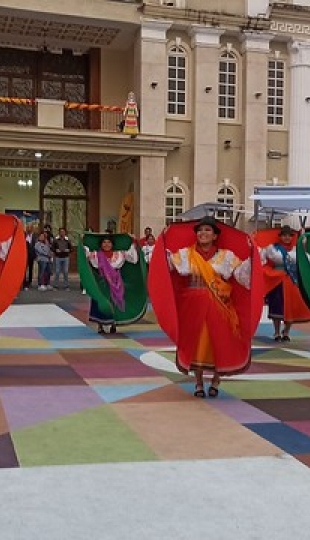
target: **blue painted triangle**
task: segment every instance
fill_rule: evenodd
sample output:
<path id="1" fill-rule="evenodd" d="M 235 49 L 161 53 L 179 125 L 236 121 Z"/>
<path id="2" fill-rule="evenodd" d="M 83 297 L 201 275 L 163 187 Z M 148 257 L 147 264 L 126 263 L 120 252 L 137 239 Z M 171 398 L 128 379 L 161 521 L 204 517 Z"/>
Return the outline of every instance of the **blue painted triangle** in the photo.
<path id="1" fill-rule="evenodd" d="M 123 400 L 124 399 L 142 394 L 148 392 L 157 388 L 161 388 L 164 384 L 155 384 L 149 383 L 151 384 L 120 385 L 112 385 L 110 386 L 96 385 L 92 387 L 103 400 L 104 401 L 110 403 Z"/>

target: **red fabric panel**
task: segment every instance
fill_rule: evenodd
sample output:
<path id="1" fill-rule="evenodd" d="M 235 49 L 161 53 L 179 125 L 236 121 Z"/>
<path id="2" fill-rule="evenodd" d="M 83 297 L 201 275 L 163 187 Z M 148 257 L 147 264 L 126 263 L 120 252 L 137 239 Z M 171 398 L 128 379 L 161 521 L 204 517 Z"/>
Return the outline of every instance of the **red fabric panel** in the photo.
<path id="1" fill-rule="evenodd" d="M 157 238 L 155 247 L 152 255 L 151 264 L 149 265 L 148 282 L 148 288 L 153 308 L 159 324 L 174 343 L 178 343 L 178 320 L 173 283 L 167 261 L 164 237 L 164 232 Z"/>
<path id="2" fill-rule="evenodd" d="M 2 265 L 2 269 L 0 275 L 0 314 L 4 312 L 11 304 L 17 295 L 21 287 L 25 274 L 27 258 L 27 253 L 24 232 L 22 223 L 16 218 L 8 215 L 0 214 L 0 242 L 5 241 L 12 237 L 12 243 L 6 259 Z"/>
<path id="3" fill-rule="evenodd" d="M 285 275 L 283 278 L 284 302 L 284 317 L 286 321 L 291 322 L 305 322 L 310 320 L 310 311 L 304 301 L 302 297 L 298 287 L 293 283 L 289 276 Z"/>

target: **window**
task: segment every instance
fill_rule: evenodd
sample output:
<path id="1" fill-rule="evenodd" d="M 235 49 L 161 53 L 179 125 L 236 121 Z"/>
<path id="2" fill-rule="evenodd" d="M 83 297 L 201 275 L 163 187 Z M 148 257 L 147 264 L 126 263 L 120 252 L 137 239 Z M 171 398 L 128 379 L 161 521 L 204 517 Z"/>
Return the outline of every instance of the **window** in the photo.
<path id="1" fill-rule="evenodd" d="M 187 54 L 184 48 L 180 46 L 174 46 L 170 48 L 168 55 L 168 93 L 167 110 L 168 114 L 177 115 L 186 115 L 187 111 L 186 101 L 187 93 L 187 83 L 188 61 Z"/>
<path id="2" fill-rule="evenodd" d="M 167 187 L 165 194 L 165 220 L 166 226 L 173 222 L 181 221 L 180 215 L 185 211 L 185 202 L 186 196 L 184 188 L 176 184 L 172 184 Z"/>
<path id="3" fill-rule="evenodd" d="M 232 120 L 236 119 L 237 95 L 237 87 L 238 65 L 237 59 L 234 53 L 226 51 L 222 53 L 220 58 L 219 71 L 219 85 L 218 110 L 219 118 Z"/>
<path id="4" fill-rule="evenodd" d="M 82 103 L 87 102 L 88 88 L 88 55 L 71 55 L 70 53 L 56 54 L 50 52 L 32 51 L 7 48 L 1 48 L 0 65 L 0 96 L 34 99 L 37 97 L 45 99 L 51 99 Z M 29 125 L 35 124 L 35 105 L 21 105 L 12 103 L 0 103 L 0 123 L 9 123 Z M 88 128 L 89 111 L 73 109 L 65 109 L 65 126 L 69 128 Z"/>
<path id="5" fill-rule="evenodd" d="M 285 73 L 285 66 L 284 62 L 274 59 L 269 61 L 268 68 L 268 113 L 267 120 L 269 125 L 280 126 L 284 124 L 284 95 Z"/>
<path id="6" fill-rule="evenodd" d="M 234 188 L 230 186 L 226 186 L 224 185 L 219 189 L 217 197 L 217 202 L 223 204 L 225 204 L 229 206 L 234 207 L 236 202 L 236 194 Z M 230 224 L 231 220 L 229 214 L 224 210 L 218 210 L 215 217 L 222 222 Z"/>

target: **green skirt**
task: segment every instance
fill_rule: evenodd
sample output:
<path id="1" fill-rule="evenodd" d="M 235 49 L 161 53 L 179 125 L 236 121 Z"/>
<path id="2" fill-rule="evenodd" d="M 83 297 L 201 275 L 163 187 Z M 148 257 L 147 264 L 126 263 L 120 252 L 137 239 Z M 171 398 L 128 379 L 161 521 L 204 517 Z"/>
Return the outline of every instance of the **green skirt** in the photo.
<path id="1" fill-rule="evenodd" d="M 310 253 L 310 233 L 307 232 L 299 237 L 297 244 L 296 250 L 297 256 L 297 265 L 298 285 L 303 299 L 308 308 L 310 308 L 310 262 L 307 256 L 307 252 Z"/>

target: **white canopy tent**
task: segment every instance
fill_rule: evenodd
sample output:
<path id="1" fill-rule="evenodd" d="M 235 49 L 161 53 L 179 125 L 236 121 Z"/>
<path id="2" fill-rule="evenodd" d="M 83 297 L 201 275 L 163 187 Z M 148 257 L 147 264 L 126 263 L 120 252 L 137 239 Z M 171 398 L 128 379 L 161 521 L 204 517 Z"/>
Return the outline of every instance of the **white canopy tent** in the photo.
<path id="1" fill-rule="evenodd" d="M 310 186 L 259 186 L 254 188 L 254 193 L 248 198 L 254 202 L 254 213 L 244 209 L 243 205 L 230 205 L 225 203 L 209 202 L 199 204 L 179 215 L 178 217 L 185 221 L 193 219 L 200 219 L 206 216 L 213 216 L 219 219 L 225 217 L 225 221 L 231 225 L 236 226 L 241 215 L 245 214 L 252 217 L 248 220 L 255 224 L 255 228 L 258 229 L 258 225 L 262 223 L 271 228 L 274 220 L 281 220 L 286 217 L 294 220 L 297 227 L 305 227 L 310 210 Z"/>
<path id="2" fill-rule="evenodd" d="M 215 203 L 208 202 L 199 204 L 188 210 L 178 216 L 184 221 L 192 220 L 197 219 L 201 219 L 206 216 L 211 216 L 216 217 L 219 219 L 225 217 L 225 221 L 231 225 L 235 227 L 239 219 L 240 215 L 243 211 L 243 207 L 234 205 L 234 206 L 228 204 L 215 202 Z"/>
<path id="3" fill-rule="evenodd" d="M 310 186 L 260 186 L 254 188 L 254 194 L 250 196 L 250 200 L 254 201 L 254 220 L 257 226 L 259 221 L 259 216 L 263 213 L 269 216 L 270 227 L 276 214 L 286 215 L 298 219 L 300 227 L 305 227 L 310 210 Z"/>

